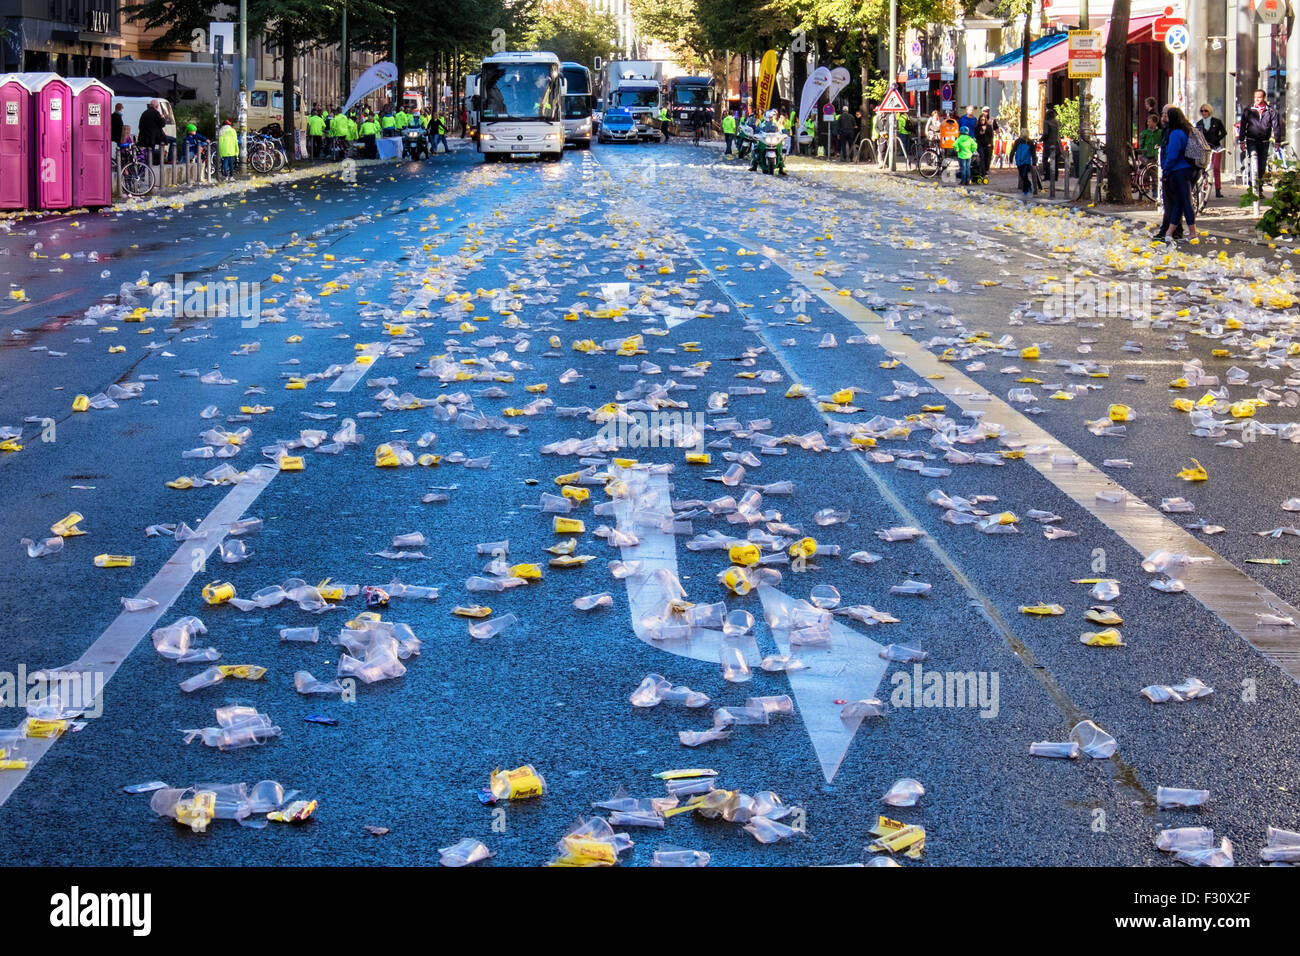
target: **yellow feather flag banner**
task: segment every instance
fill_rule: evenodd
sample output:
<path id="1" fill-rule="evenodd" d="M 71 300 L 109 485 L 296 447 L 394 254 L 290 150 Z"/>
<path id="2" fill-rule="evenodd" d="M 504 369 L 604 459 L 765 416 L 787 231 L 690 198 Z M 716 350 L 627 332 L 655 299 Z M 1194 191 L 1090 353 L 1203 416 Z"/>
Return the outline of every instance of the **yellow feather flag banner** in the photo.
<path id="1" fill-rule="evenodd" d="M 778 57 L 775 50 L 768 50 L 762 58 L 760 66 L 760 73 L 757 92 L 757 111 L 762 114 L 769 108 L 775 83 L 778 64 Z"/>

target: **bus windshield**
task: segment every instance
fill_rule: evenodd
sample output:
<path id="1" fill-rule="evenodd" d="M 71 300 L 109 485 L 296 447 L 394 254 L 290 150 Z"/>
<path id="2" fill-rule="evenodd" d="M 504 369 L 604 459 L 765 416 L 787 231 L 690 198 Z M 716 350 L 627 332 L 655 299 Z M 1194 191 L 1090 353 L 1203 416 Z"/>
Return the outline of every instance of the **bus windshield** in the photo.
<path id="1" fill-rule="evenodd" d="M 706 107 L 711 105 L 711 89 L 706 86 L 678 86 L 676 90 L 676 101 L 677 105 L 693 107 Z"/>
<path id="2" fill-rule="evenodd" d="M 652 89 L 636 90 L 620 89 L 617 96 L 617 106 L 632 108 L 654 108 L 658 106 L 658 92 Z"/>
<path id="3" fill-rule="evenodd" d="M 560 87 L 558 65 L 542 63 L 526 63 L 514 64 L 484 63 L 480 80 L 481 102 L 481 118 L 485 121 L 526 121 L 530 120 L 553 121 L 560 119 Z"/>

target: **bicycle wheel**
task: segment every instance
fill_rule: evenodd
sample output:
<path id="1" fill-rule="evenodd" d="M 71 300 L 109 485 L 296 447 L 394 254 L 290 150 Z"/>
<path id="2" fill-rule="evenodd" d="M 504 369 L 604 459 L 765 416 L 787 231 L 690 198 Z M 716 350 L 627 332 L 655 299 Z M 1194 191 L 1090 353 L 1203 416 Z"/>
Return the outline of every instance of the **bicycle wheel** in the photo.
<path id="1" fill-rule="evenodd" d="M 122 190 L 129 195 L 136 197 L 147 195 L 154 188 L 154 177 L 153 170 L 146 164 L 137 160 L 132 160 L 122 167 L 120 179 Z"/>
<path id="2" fill-rule="evenodd" d="M 932 149 L 928 149 L 921 153 L 918 161 L 918 165 L 920 173 L 924 178 L 933 179 L 938 176 L 942 165 L 942 160 L 938 153 Z"/>
<path id="3" fill-rule="evenodd" d="M 1158 175 L 1157 168 L 1154 163 L 1145 166 L 1137 173 L 1136 183 L 1139 194 L 1145 200 L 1153 203 L 1157 201 L 1158 191 Z"/>
<path id="4" fill-rule="evenodd" d="M 270 150 L 260 145 L 248 150 L 248 163 L 255 172 L 262 174 L 270 172 L 274 165 L 274 160 Z"/>
<path id="5" fill-rule="evenodd" d="M 272 168 L 272 172 L 277 172 L 283 169 L 287 165 L 288 159 L 287 155 L 283 148 L 277 144 L 273 144 L 270 151 L 273 163 Z"/>

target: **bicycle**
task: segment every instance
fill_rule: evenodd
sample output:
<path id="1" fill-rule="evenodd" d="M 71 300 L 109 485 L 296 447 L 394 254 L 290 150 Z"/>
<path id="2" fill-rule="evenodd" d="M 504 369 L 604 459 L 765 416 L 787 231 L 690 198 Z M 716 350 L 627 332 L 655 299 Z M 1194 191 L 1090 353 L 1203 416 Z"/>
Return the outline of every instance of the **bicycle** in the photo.
<path id="1" fill-rule="evenodd" d="M 157 183 L 152 167 L 148 161 L 149 147 L 132 146 L 134 147 L 119 147 L 118 159 L 119 169 L 119 181 L 122 191 L 133 197 L 141 197 L 151 192 Z"/>
<path id="2" fill-rule="evenodd" d="M 911 148 L 905 146 L 899 135 L 895 133 L 888 137 L 884 136 L 878 137 L 876 146 L 877 164 L 882 167 L 888 164 L 889 150 L 889 141 L 893 140 L 896 162 L 901 160 L 907 170 L 919 169 L 919 162 L 922 151 L 919 139 L 913 136 Z"/>

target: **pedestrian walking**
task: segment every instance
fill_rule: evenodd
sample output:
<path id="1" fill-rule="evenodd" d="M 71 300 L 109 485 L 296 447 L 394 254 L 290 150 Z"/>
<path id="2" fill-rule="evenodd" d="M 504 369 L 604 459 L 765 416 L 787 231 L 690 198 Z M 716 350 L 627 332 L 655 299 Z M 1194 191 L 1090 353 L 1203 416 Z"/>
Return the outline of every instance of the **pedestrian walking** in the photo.
<path id="1" fill-rule="evenodd" d="M 1043 163 L 1045 174 L 1054 177 L 1055 172 L 1060 170 L 1063 164 L 1063 154 L 1061 146 L 1061 139 L 1059 118 L 1054 106 L 1048 106 L 1045 112 L 1042 141 L 1043 147 Z M 1055 171 L 1050 165 L 1055 158 Z"/>
<path id="2" fill-rule="evenodd" d="M 115 107 L 114 111 L 111 117 L 111 140 L 115 145 L 120 146 L 123 138 L 124 124 L 123 112 L 124 108 L 124 104 L 118 103 Z"/>
<path id="3" fill-rule="evenodd" d="M 1206 140 L 1212 151 L 1211 158 L 1211 170 L 1213 178 L 1216 198 L 1222 198 L 1221 183 L 1221 172 L 1224 142 L 1227 134 L 1226 129 L 1222 121 L 1213 115 L 1212 107 L 1208 104 L 1203 104 L 1200 109 L 1201 118 L 1198 123 Z"/>
<path id="4" fill-rule="evenodd" d="M 1268 104 L 1265 90 L 1255 90 L 1253 104 L 1244 110 L 1240 119 L 1239 140 L 1246 152 L 1248 162 L 1253 161 L 1255 165 L 1255 194 L 1261 197 L 1267 165 L 1270 139 L 1277 142 L 1279 146 L 1284 145 L 1280 114 Z"/>
<path id="5" fill-rule="evenodd" d="M 447 125 L 445 117 L 439 112 L 430 120 L 430 124 L 433 128 L 434 132 L 434 138 L 432 152 L 437 154 L 439 142 L 443 147 L 444 152 L 450 153 L 449 145 L 447 141 Z"/>
<path id="6" fill-rule="evenodd" d="M 997 128 L 996 121 L 991 118 L 990 109 L 986 108 L 980 113 L 971 138 L 977 143 L 979 160 L 979 182 L 988 183 L 987 175 L 992 162 L 993 146 Z"/>
<path id="7" fill-rule="evenodd" d="M 1195 226 L 1195 209 L 1191 195 L 1191 186 L 1200 169 L 1186 154 L 1188 140 L 1192 133 L 1192 125 L 1180 109 L 1174 106 L 1167 106 L 1162 115 L 1163 137 L 1161 147 L 1161 168 L 1163 180 L 1164 213 L 1161 224 L 1155 235 L 1156 239 L 1182 238 L 1184 220 L 1190 238 L 1197 238 L 1199 234 Z"/>

